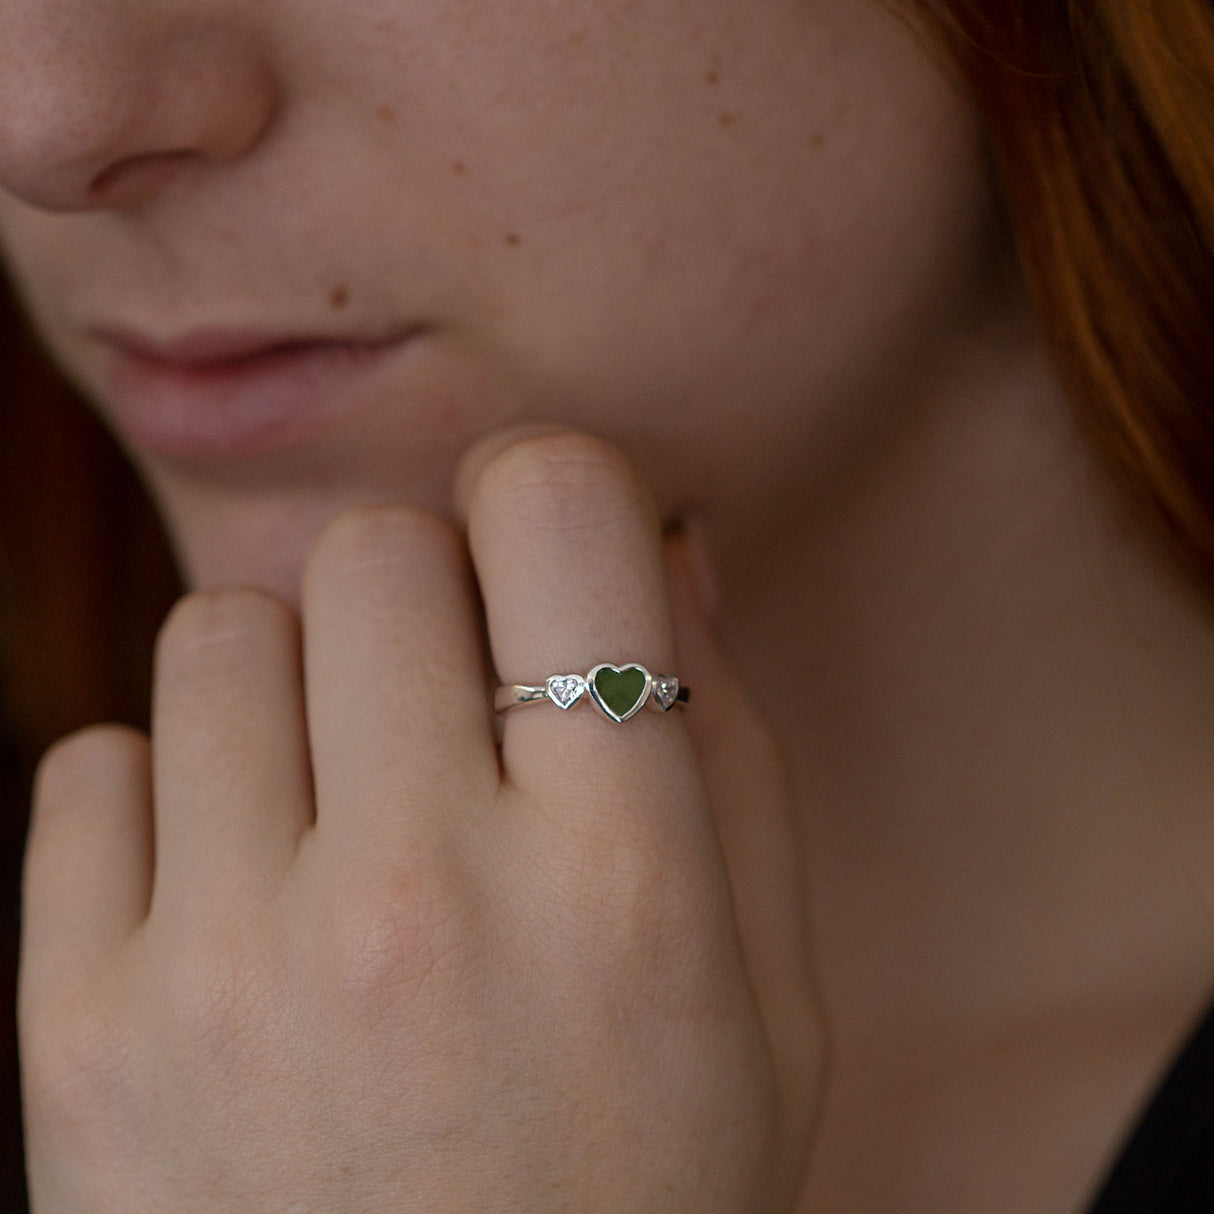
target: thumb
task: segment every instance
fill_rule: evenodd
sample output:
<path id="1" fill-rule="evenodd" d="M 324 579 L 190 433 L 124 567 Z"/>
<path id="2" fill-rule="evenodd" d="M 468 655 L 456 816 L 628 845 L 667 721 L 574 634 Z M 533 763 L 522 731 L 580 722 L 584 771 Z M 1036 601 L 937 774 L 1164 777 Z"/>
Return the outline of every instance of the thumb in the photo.
<path id="1" fill-rule="evenodd" d="M 779 743 L 722 650 L 708 615 L 713 596 L 709 558 L 702 528 L 692 519 L 665 541 L 678 674 L 692 690 L 685 721 L 699 758 L 714 823 L 725 860 L 743 958 L 769 1038 L 785 1101 L 785 1123 L 807 1143 L 823 1074 L 821 1017 L 810 944 L 809 913 L 803 847 L 795 821 L 786 760 Z"/>

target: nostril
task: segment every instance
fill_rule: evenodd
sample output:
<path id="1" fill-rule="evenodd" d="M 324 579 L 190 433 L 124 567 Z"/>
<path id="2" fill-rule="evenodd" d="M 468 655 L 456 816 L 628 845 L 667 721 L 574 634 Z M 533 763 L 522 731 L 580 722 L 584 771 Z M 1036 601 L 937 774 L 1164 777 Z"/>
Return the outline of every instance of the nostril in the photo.
<path id="1" fill-rule="evenodd" d="M 141 205 L 183 172 L 236 160 L 255 147 L 272 123 L 277 108 L 279 80 L 256 37 L 213 5 L 100 3 L 96 0 L 16 0 L 14 7 L 27 19 L 16 42 L 8 0 L 0 2 L 0 188 L 38 209 L 57 212 Z M 96 8 L 96 19 L 68 23 L 69 15 Z"/>
<path id="2" fill-rule="evenodd" d="M 87 190 L 87 205 L 95 207 L 105 207 L 125 204 L 135 200 L 142 193 L 156 191 L 185 164 L 197 159 L 197 152 L 184 151 L 156 153 L 128 157 L 108 166 L 93 179 Z"/>

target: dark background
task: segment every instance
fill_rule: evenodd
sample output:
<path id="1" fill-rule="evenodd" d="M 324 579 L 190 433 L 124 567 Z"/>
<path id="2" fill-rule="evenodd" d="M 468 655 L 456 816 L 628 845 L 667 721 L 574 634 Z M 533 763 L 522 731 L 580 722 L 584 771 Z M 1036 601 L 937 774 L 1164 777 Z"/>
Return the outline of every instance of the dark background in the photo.
<path id="1" fill-rule="evenodd" d="M 0 279 L 0 1214 L 20 1214 L 27 1209 L 22 1155 L 15 1003 L 20 924 L 20 870 L 31 783 L 38 756 L 57 738 L 93 721 L 112 720 L 147 727 L 152 644 L 157 626 L 179 590 L 166 545 L 150 504 L 125 460 L 102 427 L 54 373 L 23 322 L 4 282 Z"/>

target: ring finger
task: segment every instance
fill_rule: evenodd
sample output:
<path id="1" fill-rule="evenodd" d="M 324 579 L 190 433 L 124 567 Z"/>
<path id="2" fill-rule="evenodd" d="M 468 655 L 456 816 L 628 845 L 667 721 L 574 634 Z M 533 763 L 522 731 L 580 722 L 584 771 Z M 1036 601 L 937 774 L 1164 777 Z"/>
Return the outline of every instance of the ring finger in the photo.
<path id="1" fill-rule="evenodd" d="M 561 433 L 526 438 L 491 456 L 466 489 L 469 542 L 484 600 L 491 648 L 501 683 L 538 685 L 554 674 L 586 675 L 600 663 L 641 665 L 654 675 L 669 674 L 674 652 L 659 517 L 648 489 L 615 447 L 585 434 Z M 609 769 L 627 778 L 642 765 L 656 774 L 667 769 L 684 741 L 682 731 L 662 714 L 639 712 L 619 727 L 593 705 L 582 701 L 566 713 L 547 701 L 509 711 L 504 728 L 502 764 L 515 784 L 544 781 L 534 792 L 551 794 L 556 785 L 578 784 L 590 770 L 605 778 Z M 600 687 L 623 715 L 631 705 L 635 687 L 609 670 Z"/>

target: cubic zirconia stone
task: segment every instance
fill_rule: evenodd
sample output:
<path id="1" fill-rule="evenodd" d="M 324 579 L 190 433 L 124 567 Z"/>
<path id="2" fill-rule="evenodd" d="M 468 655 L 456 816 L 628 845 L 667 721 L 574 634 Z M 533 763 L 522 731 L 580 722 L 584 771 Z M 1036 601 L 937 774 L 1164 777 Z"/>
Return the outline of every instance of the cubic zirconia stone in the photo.
<path id="1" fill-rule="evenodd" d="M 679 680 L 672 676 L 655 676 L 654 683 L 654 697 L 658 704 L 663 710 L 668 711 L 672 708 L 677 699 L 680 687 Z"/>
<path id="2" fill-rule="evenodd" d="M 568 710 L 581 698 L 586 689 L 586 681 L 579 675 L 557 675 L 550 677 L 547 681 L 547 688 L 549 697 L 561 710 Z"/>

